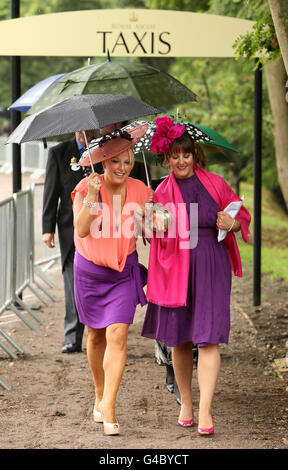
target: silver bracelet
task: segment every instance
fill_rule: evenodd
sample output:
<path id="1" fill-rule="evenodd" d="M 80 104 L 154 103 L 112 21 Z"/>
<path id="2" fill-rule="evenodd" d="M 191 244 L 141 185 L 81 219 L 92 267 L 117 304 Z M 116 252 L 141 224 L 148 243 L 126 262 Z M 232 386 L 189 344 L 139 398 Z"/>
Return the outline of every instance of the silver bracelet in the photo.
<path id="1" fill-rule="evenodd" d="M 94 208 L 97 204 L 97 202 L 90 203 L 92 202 L 87 201 L 86 196 L 83 201 L 84 205 L 85 205 L 90 208 Z"/>
<path id="2" fill-rule="evenodd" d="M 230 228 L 229 227 L 228 231 L 229 233 L 232 229 L 235 223 L 236 219 L 234 219 L 232 224 Z"/>

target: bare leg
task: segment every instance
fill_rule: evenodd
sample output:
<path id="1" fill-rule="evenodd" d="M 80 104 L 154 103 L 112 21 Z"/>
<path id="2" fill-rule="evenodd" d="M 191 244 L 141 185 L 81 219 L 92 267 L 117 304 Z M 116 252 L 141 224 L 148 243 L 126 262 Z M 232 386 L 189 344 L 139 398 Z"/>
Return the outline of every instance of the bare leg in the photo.
<path id="1" fill-rule="evenodd" d="M 95 387 L 95 408 L 99 411 L 98 407 L 99 403 L 102 399 L 104 387 L 104 379 L 103 360 L 106 347 L 106 342 L 105 329 L 94 329 L 90 327 L 87 327 L 88 336 L 87 339 L 87 356 Z"/>
<path id="2" fill-rule="evenodd" d="M 129 324 L 116 323 L 108 326 L 106 329 L 106 338 L 107 344 L 104 356 L 103 366 L 105 377 L 104 390 L 102 402 L 102 409 L 104 416 L 104 422 L 113 423 L 117 422 L 115 411 L 115 407 L 117 395 L 124 370 L 126 362 L 127 352 L 126 347 Z"/>
<path id="3" fill-rule="evenodd" d="M 198 380 L 200 392 L 199 413 L 199 419 L 198 426 L 202 428 L 209 428 L 213 425 L 211 416 L 212 410 L 212 402 L 215 390 L 220 369 L 220 364 L 221 362 L 219 349 L 218 345 L 211 345 L 199 348 L 198 369 Z"/>
<path id="4" fill-rule="evenodd" d="M 188 420 L 193 418 L 192 393 L 191 385 L 192 381 L 193 363 L 192 343 L 188 342 L 181 345 L 172 348 L 172 361 L 176 380 L 180 394 L 181 398 L 181 408 L 180 412 L 179 419 L 184 420 Z"/>

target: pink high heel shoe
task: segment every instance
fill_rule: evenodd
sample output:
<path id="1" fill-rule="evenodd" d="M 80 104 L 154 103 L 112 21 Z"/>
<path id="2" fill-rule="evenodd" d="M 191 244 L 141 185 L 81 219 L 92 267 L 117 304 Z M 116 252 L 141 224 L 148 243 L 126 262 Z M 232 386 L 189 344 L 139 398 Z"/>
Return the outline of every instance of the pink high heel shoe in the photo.
<path id="1" fill-rule="evenodd" d="M 182 427 L 192 427 L 194 424 L 194 419 L 192 418 L 193 419 L 186 420 L 182 420 L 178 419 L 178 425 Z"/>
<path id="2" fill-rule="evenodd" d="M 213 435 L 214 433 L 214 417 L 215 416 L 211 415 L 212 419 L 212 423 L 213 423 L 212 427 L 208 428 L 202 428 L 198 427 L 197 431 L 198 435 L 202 436 Z"/>

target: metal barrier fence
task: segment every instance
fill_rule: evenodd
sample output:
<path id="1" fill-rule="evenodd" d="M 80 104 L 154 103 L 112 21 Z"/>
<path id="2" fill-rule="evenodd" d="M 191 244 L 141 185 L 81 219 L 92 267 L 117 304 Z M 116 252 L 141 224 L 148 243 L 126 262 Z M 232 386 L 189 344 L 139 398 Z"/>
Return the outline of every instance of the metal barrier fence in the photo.
<path id="1" fill-rule="evenodd" d="M 0 246 L 6 248 L 0 250 L 0 267 L 1 271 L 0 282 L 0 316 L 12 302 L 14 298 L 14 279 L 13 275 L 14 263 L 14 234 L 15 212 L 15 207 L 13 197 L 10 197 L 0 202 L 0 218 L 1 222 L 0 227 Z M 14 342 L 10 336 L 1 328 L 0 329 L 1 338 L 3 338 L 7 341 L 0 340 L 0 347 L 13 358 L 18 358 L 11 348 L 11 346 L 15 347 L 19 352 L 23 352 L 22 348 Z M 10 388 L 8 384 L 0 378 L 0 384 L 5 388 L 9 390 Z"/>
<path id="2" fill-rule="evenodd" d="M 0 253 L 0 269 L 1 273 L 0 280 L 0 315 L 8 308 L 12 305 L 15 298 L 15 221 L 16 217 L 15 212 L 15 203 L 13 197 L 10 197 L 0 202 L 0 244 L 1 248 Z M 6 342 L 0 341 L 0 347 L 9 355 L 15 360 L 17 356 L 10 346 L 13 346 L 18 352 L 23 353 L 23 349 L 1 328 L 0 329 L 1 338 L 5 338 Z M 7 383 L 0 378 L 0 384 L 5 388 L 9 390 L 10 388 Z M 20 313 L 20 319 L 22 315 L 17 308 L 13 306 L 14 311 L 16 314 Z"/>
<path id="3" fill-rule="evenodd" d="M 0 314 L 10 304 L 13 299 L 13 253 L 14 249 L 13 245 L 14 223 L 14 201 L 12 196 L 0 202 L 0 244 L 1 248 L 0 253 L 0 265 L 2 273 L 0 277 Z"/>
<path id="4" fill-rule="evenodd" d="M 47 247 L 42 240 L 41 222 L 42 214 L 42 207 L 44 183 L 40 183 L 32 183 L 30 186 L 32 194 L 33 206 L 34 229 L 33 254 L 33 258 L 34 272 L 47 284 L 51 287 L 55 287 L 55 285 L 51 279 L 45 274 L 61 256 L 60 253 L 59 242 L 56 228 L 55 237 L 55 248 L 52 249 Z"/>
<path id="5" fill-rule="evenodd" d="M 23 172 L 31 172 L 35 176 L 39 176 L 45 173 L 46 164 L 48 155 L 48 149 L 58 143 L 54 141 L 47 141 L 47 148 L 44 148 L 44 144 L 38 140 L 34 142 L 29 142 L 21 144 L 21 166 Z M 1 136 L 0 139 L 0 165 L 3 172 L 10 173 L 12 172 L 12 144 L 5 144 L 7 140 L 7 137 Z"/>
<path id="6" fill-rule="evenodd" d="M 24 311 L 40 324 L 44 322 L 28 304 L 23 301 L 22 293 L 27 287 L 42 302 L 46 305 L 50 305 L 45 296 L 55 302 L 59 300 L 36 279 L 35 274 L 50 287 L 56 286 L 40 268 L 41 264 L 55 262 L 60 256 L 59 248 L 52 256 L 47 256 L 42 241 L 41 224 L 39 224 L 40 210 L 42 203 L 43 184 L 32 184 L 29 189 L 16 193 L 11 197 L 0 202 L 0 316 L 8 309 L 14 312 L 25 325 L 31 329 L 37 330 L 30 318 L 24 315 Z M 12 347 L 20 353 L 24 353 L 23 348 L 16 343 L 4 330 L 0 327 L 0 346 L 12 359 L 17 359 L 17 355 Z M 0 385 L 8 390 L 12 388 L 0 377 Z M 37 266 L 35 262 L 35 253 L 36 257 Z"/>

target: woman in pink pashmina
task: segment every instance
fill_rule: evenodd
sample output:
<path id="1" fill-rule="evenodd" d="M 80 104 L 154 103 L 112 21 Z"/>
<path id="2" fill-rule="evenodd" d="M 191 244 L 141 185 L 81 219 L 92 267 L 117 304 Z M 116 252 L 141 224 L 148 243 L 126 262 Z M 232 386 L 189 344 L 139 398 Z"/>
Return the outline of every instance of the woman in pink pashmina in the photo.
<path id="1" fill-rule="evenodd" d="M 230 202 L 241 201 L 220 175 L 204 170 L 200 152 L 186 131 L 184 125 L 175 125 L 171 119 L 164 116 L 155 120 L 157 127 L 152 139 L 151 150 L 158 153 L 163 153 L 171 171 L 169 176 L 159 185 L 154 194 L 153 200 L 171 209 L 172 205 L 175 209 L 173 221 L 174 225 L 160 237 L 154 232 L 151 243 L 148 273 L 147 294 L 148 306 L 141 335 L 159 341 L 172 348 L 172 362 L 181 398 L 181 408 L 177 424 L 186 428 L 194 425 L 194 415 L 192 401 L 192 371 L 193 367 L 192 344 L 198 344 L 198 380 L 200 392 L 198 431 L 199 436 L 214 434 L 214 418 L 212 412 L 212 402 L 220 368 L 219 343 L 228 343 L 230 324 L 230 308 L 231 274 L 242 276 L 240 255 L 234 233 L 240 231 L 244 240 L 248 242 L 250 215 L 242 205 L 235 219 L 224 210 Z M 219 242 L 217 237 L 219 229 L 227 231 L 225 239 Z"/>

